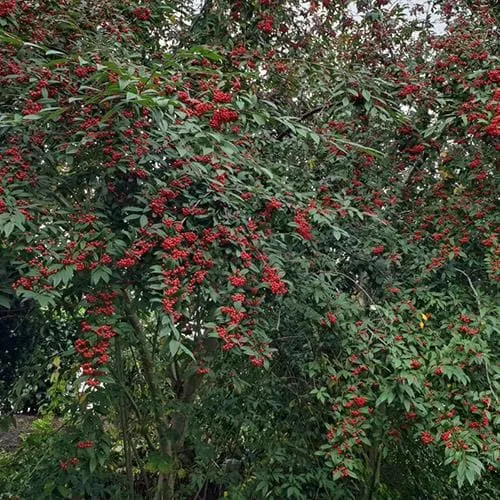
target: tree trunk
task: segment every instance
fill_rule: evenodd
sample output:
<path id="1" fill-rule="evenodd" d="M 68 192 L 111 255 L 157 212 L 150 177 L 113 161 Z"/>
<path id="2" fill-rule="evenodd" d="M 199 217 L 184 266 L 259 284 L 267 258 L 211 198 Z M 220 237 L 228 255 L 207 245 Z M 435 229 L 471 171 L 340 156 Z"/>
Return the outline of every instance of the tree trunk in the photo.
<path id="1" fill-rule="evenodd" d="M 364 496 L 365 500 L 373 500 L 375 494 L 377 490 L 379 482 L 381 462 L 382 457 L 381 446 L 375 445 L 369 449 L 368 454 L 368 459 L 367 461 L 368 469 L 370 472 L 370 476 L 369 480 L 366 485 L 365 490 L 365 494 Z"/>

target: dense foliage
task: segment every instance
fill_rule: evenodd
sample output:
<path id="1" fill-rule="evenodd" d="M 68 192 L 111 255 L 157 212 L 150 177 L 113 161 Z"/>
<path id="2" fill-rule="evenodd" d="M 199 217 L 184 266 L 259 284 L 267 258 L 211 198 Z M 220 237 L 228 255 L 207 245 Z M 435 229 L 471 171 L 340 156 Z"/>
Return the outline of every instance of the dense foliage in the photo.
<path id="1" fill-rule="evenodd" d="M 498 389 L 500 384 L 497 345 L 499 261 L 496 172 L 500 130 L 500 67 L 496 50 L 498 12 L 485 0 L 390 2 L 386 0 L 340 1 L 208 0 L 204 2 L 85 0 L 0 0 L 0 318 L 5 318 L 0 345 L 23 341 L 7 352 L 8 368 L 1 368 L 2 415 L 36 406 L 43 416 L 17 451 L 0 455 L 0 498 L 297 498 L 495 498 L 498 494 Z"/>

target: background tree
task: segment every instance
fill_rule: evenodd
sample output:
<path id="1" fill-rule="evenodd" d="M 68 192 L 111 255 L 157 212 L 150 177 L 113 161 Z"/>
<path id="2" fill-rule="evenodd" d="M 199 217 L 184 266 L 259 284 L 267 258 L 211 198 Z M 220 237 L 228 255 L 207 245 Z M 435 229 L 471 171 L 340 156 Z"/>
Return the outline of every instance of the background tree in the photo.
<path id="1" fill-rule="evenodd" d="M 494 473 L 499 453 L 495 426 L 498 380 L 494 344 L 498 258 L 495 174 L 499 103 L 495 48 L 495 20 L 489 4 L 480 2 L 431 2 L 411 8 L 402 2 L 278 2 L 207 1 L 201 6 L 172 2 L 0 2 L 2 54 L 0 230 L 4 238 L 1 249 L 16 276 L 1 289 L 2 308 L 19 299 L 36 302 L 45 316 L 69 327 L 48 329 L 56 346 L 73 339 L 74 324 L 81 330 L 73 346 L 47 361 L 55 373 L 47 411 L 64 416 L 64 432 L 52 435 L 50 419 L 42 423 L 26 445 L 24 466 L 4 490 L 23 495 L 112 497 L 122 493 L 150 498 L 206 498 L 227 489 L 234 498 L 326 498 L 406 496 L 395 479 L 408 465 L 408 453 L 418 456 L 416 471 L 443 462 L 460 487 Z M 420 494 L 443 494 L 436 482 L 414 484 Z M 48 451 L 32 468 L 29 456 L 44 439 Z M 489 482 L 463 494 L 488 495 L 495 487 Z"/>

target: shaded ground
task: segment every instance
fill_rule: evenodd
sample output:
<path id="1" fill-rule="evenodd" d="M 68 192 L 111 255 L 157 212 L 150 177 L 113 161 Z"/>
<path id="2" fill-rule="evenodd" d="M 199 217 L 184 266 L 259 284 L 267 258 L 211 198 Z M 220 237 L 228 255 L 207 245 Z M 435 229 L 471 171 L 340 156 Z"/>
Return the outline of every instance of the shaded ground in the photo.
<path id="1" fill-rule="evenodd" d="M 13 451 L 20 445 L 21 441 L 21 434 L 27 432 L 30 428 L 33 421 L 39 417 L 32 415 L 18 415 L 15 417 L 16 425 L 11 427 L 6 431 L 0 431 L 0 451 Z"/>

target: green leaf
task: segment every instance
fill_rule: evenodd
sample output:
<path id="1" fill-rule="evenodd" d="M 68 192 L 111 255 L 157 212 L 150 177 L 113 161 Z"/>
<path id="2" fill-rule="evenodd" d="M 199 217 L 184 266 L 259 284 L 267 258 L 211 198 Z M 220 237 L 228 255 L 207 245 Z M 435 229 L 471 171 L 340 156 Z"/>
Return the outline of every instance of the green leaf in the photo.
<path id="1" fill-rule="evenodd" d="M 383 402 L 387 401 L 389 404 L 394 398 L 394 394 L 392 390 L 393 389 L 385 389 L 380 395 L 377 399 L 375 403 L 376 407 L 380 406 Z"/>
<path id="2" fill-rule="evenodd" d="M 17 293 L 25 299 L 30 299 L 34 300 L 39 304 L 41 308 L 45 308 L 51 305 L 55 305 L 55 299 L 58 295 L 57 293 L 47 294 L 42 294 L 34 292 L 27 290 L 21 290 Z"/>
<path id="3" fill-rule="evenodd" d="M 225 142 L 220 145 L 220 146 L 222 150 L 225 153 L 229 156 L 232 156 L 238 153 L 238 149 L 232 144 L 228 142 Z"/>
<path id="4" fill-rule="evenodd" d="M 185 345 L 181 343 L 180 346 L 180 350 L 181 350 L 187 355 L 194 361 L 196 361 L 196 359 L 192 351 L 188 349 Z"/>
<path id="5" fill-rule="evenodd" d="M 34 120 L 38 120 L 42 118 L 43 117 L 38 114 L 28 114 L 23 116 L 23 119 L 32 121 Z"/>
<path id="6" fill-rule="evenodd" d="M 314 132 L 310 132 L 309 135 L 309 136 L 313 141 L 317 146 L 319 144 L 321 139 L 319 135 Z"/>
<path id="7" fill-rule="evenodd" d="M 7 296 L 0 294 L 0 307 L 3 307 L 9 309 L 11 305 L 10 302 L 9 298 Z"/>
<path id="8" fill-rule="evenodd" d="M 57 490 L 62 497 L 65 498 L 72 498 L 72 493 L 70 489 L 62 485 L 58 485 L 57 488 Z"/>
<path id="9" fill-rule="evenodd" d="M 131 83 L 132 83 L 132 80 L 127 80 L 119 79 L 119 81 L 118 82 L 120 91 L 121 91 L 125 90 L 127 86 Z M 127 95 L 127 100 L 128 98 L 128 93 Z M 134 94 L 133 94 L 134 96 L 136 95 Z"/>
<path id="10" fill-rule="evenodd" d="M 94 285 L 98 284 L 101 280 L 105 282 L 106 283 L 108 283 L 112 274 L 112 270 L 108 267 L 106 266 L 98 266 L 98 267 L 92 270 L 91 273 L 91 283 Z"/>
<path id="11" fill-rule="evenodd" d="M 63 268 L 59 271 L 50 277 L 50 281 L 52 282 L 53 286 L 58 286 L 62 282 L 65 286 L 70 282 L 74 274 L 75 266 L 67 266 Z"/>
<path id="12" fill-rule="evenodd" d="M 13 231 L 15 227 L 15 223 L 11 220 L 9 220 L 2 228 L 3 232 L 7 238 L 8 237 L 9 237 Z"/>
<path id="13" fill-rule="evenodd" d="M 195 46 L 190 49 L 189 52 L 194 54 L 198 54 L 212 61 L 218 62 L 223 60 L 222 56 L 213 50 L 207 48 L 202 46 Z"/>
<path id="14" fill-rule="evenodd" d="M 51 49 L 50 49 L 45 52 L 45 55 L 49 56 L 52 55 L 64 56 L 67 55 L 63 52 L 57 50 Z"/>
<path id="15" fill-rule="evenodd" d="M 92 449 L 89 463 L 89 469 L 91 473 L 95 472 L 95 471 L 97 467 L 97 462 L 95 454 Z"/>
<path id="16" fill-rule="evenodd" d="M 169 342 L 169 350 L 173 358 L 174 357 L 175 357 L 181 346 L 181 344 L 178 340 L 174 339 L 171 339 Z"/>
<path id="17" fill-rule="evenodd" d="M 266 119 L 265 117 L 259 114 L 255 113 L 253 113 L 252 116 L 253 120 L 259 125 L 265 125 L 267 120 Z"/>
<path id="18" fill-rule="evenodd" d="M 173 458 L 168 456 L 151 453 L 148 461 L 145 465 L 145 470 L 149 472 L 159 472 L 163 474 L 167 474 L 173 470 L 174 470 L 175 462 Z"/>

